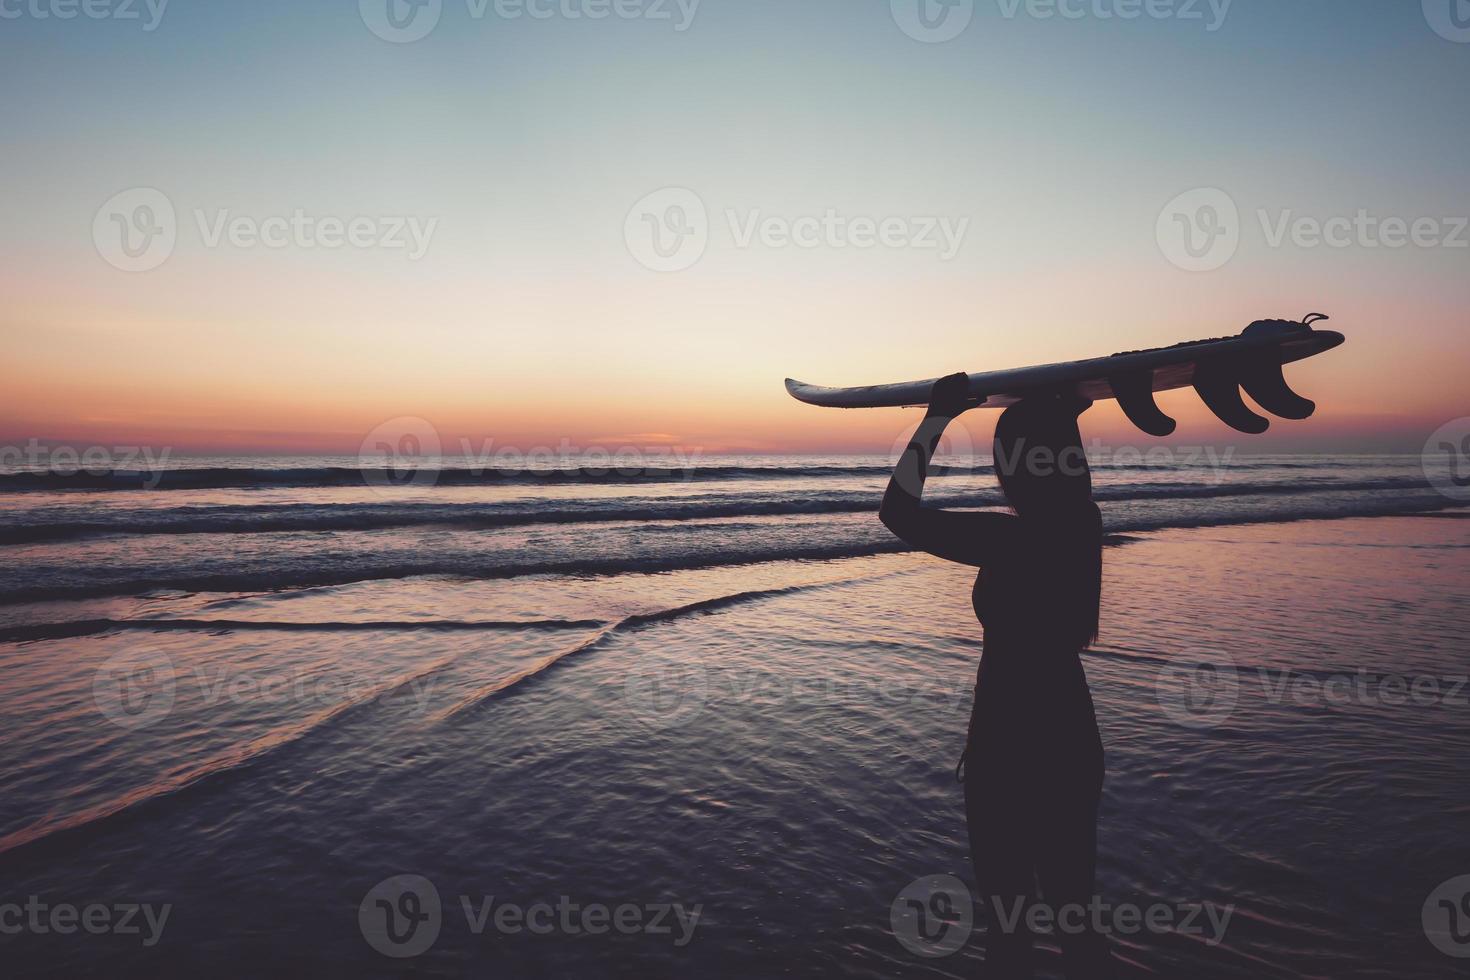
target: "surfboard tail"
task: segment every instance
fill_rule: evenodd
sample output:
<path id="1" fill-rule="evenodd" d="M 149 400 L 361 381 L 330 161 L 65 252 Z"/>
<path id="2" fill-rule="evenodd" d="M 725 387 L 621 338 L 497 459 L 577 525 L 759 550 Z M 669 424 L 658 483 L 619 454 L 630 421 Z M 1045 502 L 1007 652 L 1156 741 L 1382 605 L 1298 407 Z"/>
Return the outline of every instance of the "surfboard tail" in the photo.
<path id="1" fill-rule="evenodd" d="M 1245 353 L 1229 354 L 1197 367 L 1194 388 L 1218 419 L 1237 430 L 1249 434 L 1259 434 L 1269 430 L 1270 420 L 1247 407 L 1242 397 L 1242 391 L 1269 414 L 1288 420 L 1305 420 L 1315 414 L 1316 404 L 1292 390 L 1285 380 L 1283 368 L 1292 347 L 1284 343 Z M 1261 338 L 1295 341 L 1310 339 L 1315 348 L 1305 357 L 1338 346 L 1346 339 L 1337 332 L 1314 330 L 1313 324 L 1329 319 L 1325 314 L 1313 313 L 1299 321 L 1266 320 L 1253 323 L 1242 333 L 1242 339 Z"/>

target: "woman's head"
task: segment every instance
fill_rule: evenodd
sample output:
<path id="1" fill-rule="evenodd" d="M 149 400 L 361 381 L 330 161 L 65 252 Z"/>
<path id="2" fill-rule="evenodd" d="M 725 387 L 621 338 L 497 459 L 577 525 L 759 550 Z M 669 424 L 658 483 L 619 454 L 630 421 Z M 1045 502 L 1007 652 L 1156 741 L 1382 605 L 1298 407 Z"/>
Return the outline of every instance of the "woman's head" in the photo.
<path id="1" fill-rule="evenodd" d="M 1005 497 L 1029 531 L 1027 563 L 1036 573 L 1037 600 L 1045 613 L 1037 616 L 1036 630 L 1078 650 L 1097 638 L 1101 585 L 1101 517 L 1091 498 L 1091 478 L 1076 419 L 1090 404 L 1079 399 L 1046 396 L 1026 399 L 1007 409 L 998 422 L 995 437 L 995 466 Z"/>
<path id="2" fill-rule="evenodd" d="M 1080 399 L 1054 396 L 1036 396 L 1024 399 L 1004 411 L 996 427 L 994 443 L 994 462 L 999 481 L 1009 504 L 1022 518 L 1057 516 L 1091 504 L 1091 477 L 1077 421 L 1078 416 L 1091 404 Z"/>

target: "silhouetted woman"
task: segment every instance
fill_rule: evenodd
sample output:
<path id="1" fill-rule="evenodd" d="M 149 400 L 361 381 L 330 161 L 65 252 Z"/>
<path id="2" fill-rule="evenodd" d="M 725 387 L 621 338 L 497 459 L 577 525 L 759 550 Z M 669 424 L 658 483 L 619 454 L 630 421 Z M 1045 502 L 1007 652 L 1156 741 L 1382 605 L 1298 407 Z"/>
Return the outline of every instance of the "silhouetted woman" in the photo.
<path id="1" fill-rule="evenodd" d="M 1090 927 L 1096 856 L 1096 824 L 1105 764 L 1093 706 L 1079 654 L 1097 635 L 1101 574 L 1101 524 L 1076 418 L 1090 403 L 1051 395 L 1027 399 L 1003 412 L 996 429 L 994 465 L 1013 514 L 946 511 L 919 506 L 929 462 L 949 421 L 970 407 L 964 374 L 936 382 L 928 412 L 894 471 L 879 514 L 887 527 L 910 545 L 945 559 L 980 568 L 972 599 L 985 636 L 967 745 L 962 762 L 970 842 L 976 879 L 989 922 L 985 976 L 997 978 L 1031 977 L 1032 938 L 1024 914 L 1040 886 L 1041 899 L 1055 914 L 1074 906 L 1054 928 L 1070 980 L 1089 980 L 1109 976 L 1104 942 Z"/>

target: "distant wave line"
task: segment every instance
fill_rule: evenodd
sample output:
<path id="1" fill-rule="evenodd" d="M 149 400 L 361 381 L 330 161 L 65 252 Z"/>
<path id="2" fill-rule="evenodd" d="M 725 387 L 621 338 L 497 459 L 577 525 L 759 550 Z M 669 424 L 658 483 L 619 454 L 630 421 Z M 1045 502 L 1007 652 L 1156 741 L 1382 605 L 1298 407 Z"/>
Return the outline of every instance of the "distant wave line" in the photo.
<path id="1" fill-rule="evenodd" d="M 98 491 L 357 487 L 501 485 L 533 485 L 659 483 L 749 479 L 888 475 L 892 464 L 857 463 L 851 466 L 714 464 L 688 466 L 630 466 L 539 468 L 404 466 L 401 470 L 387 467 L 175 467 L 171 468 L 61 471 L 28 471 L 0 473 L 0 492 L 82 490 Z M 1217 464 L 1229 470 L 1274 469 L 1330 469 L 1362 466 L 1362 461 L 1329 458 L 1285 460 L 1245 458 L 1215 459 L 1202 455 L 1197 462 L 1101 462 L 1094 467 L 1101 472 L 1195 472 Z M 994 471 L 989 461 L 966 464 L 937 464 L 929 470 L 934 476 L 983 474 Z"/>
<path id="2" fill-rule="evenodd" d="M 401 632 L 483 632 L 525 629 L 562 630 L 595 628 L 607 624 L 601 620 L 454 621 L 356 621 L 310 622 L 202 619 L 123 619 L 98 618 L 94 619 L 32 624 L 0 628 L 0 642 L 22 642 L 94 635 L 119 631 L 163 632 Z"/>
<path id="3" fill-rule="evenodd" d="M 300 504 L 189 508 L 150 518 L 126 511 L 110 521 L 79 521 L 61 520 L 0 524 L 0 544 L 35 544 L 107 535 L 243 534 L 381 530 L 404 527 L 448 527 L 483 530 L 539 525 L 704 520 L 732 517 L 785 516 L 877 512 L 878 496 L 866 492 L 818 493 L 797 497 L 766 495 L 759 497 L 656 501 L 641 497 L 631 501 L 556 502 L 534 508 L 521 504 Z M 1423 479 L 1395 478 L 1378 480 L 1196 485 L 1101 486 L 1095 489 L 1094 499 L 1106 502 L 1301 495 L 1313 493 L 1421 490 L 1430 488 Z M 959 496 L 935 496 L 929 502 L 945 506 L 1002 506 L 1005 500 L 997 488 Z"/>
<path id="4" fill-rule="evenodd" d="M 74 585 L 30 585 L 0 591 L 0 605 L 143 594 L 153 592 L 270 592 L 371 581 L 437 576 L 492 580 L 538 575 L 571 574 L 597 576 L 753 565 L 781 561 L 836 560 L 906 552 L 912 550 L 897 538 L 742 550 L 696 551 L 656 556 L 624 554 L 601 557 L 574 556 L 540 561 L 496 557 L 342 565 L 338 562 L 290 569 L 273 568 L 254 572 L 229 572 L 178 577 L 159 575 Z M 1272 513 L 1140 516 L 1127 520 L 1106 522 L 1110 535 L 1159 530 L 1414 515 L 1464 507 L 1457 502 L 1443 498 L 1392 502 L 1367 501 Z"/>

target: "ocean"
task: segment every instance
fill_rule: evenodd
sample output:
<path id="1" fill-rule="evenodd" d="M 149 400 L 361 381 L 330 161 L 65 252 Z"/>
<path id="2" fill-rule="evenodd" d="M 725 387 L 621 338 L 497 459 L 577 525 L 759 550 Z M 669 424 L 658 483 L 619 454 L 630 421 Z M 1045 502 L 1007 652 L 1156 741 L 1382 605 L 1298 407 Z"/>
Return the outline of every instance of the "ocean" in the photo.
<path id="1" fill-rule="evenodd" d="M 974 572 L 907 551 L 874 516 L 891 461 L 884 457 L 721 456 L 674 466 L 488 468 L 452 458 L 412 471 L 360 467 L 357 458 L 188 458 L 155 472 L 0 471 L 0 959 L 18 975 L 254 976 L 284 967 L 326 976 L 976 977 L 990 910 L 968 912 L 970 877 L 961 793 L 954 780 L 982 638 L 968 601 Z M 1197 977 L 1462 977 L 1464 962 L 1431 922 L 1470 868 L 1467 659 L 1470 509 L 1430 486 L 1419 456 L 1198 456 L 1104 461 L 1093 474 L 1107 533 L 1101 638 L 1085 657 L 1107 753 L 1098 908 L 1126 976 Z M 986 459 L 954 462 L 931 479 L 927 502 L 963 508 L 1001 506 Z M 87 929 L 128 915 L 134 930 Z"/>

